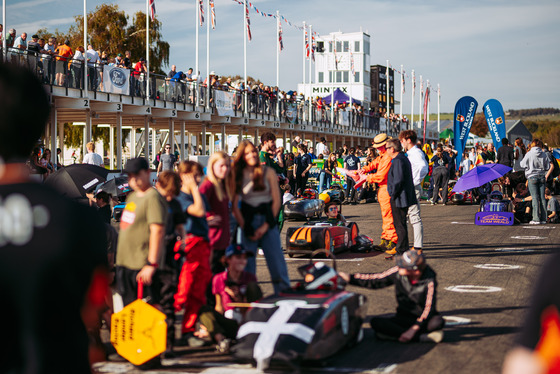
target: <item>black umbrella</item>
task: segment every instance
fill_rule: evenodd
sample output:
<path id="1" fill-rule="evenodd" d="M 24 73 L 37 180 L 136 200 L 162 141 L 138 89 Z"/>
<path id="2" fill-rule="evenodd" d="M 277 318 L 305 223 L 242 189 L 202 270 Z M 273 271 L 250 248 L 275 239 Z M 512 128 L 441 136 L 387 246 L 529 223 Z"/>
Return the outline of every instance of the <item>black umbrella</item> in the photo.
<path id="1" fill-rule="evenodd" d="M 130 190 L 128 182 L 128 178 L 125 176 L 118 176 L 102 184 L 97 186 L 96 193 L 103 191 L 109 194 L 114 197 L 124 196 L 126 192 Z"/>
<path id="2" fill-rule="evenodd" d="M 69 198 L 77 199 L 86 197 L 86 192 L 91 192 L 99 184 L 105 182 L 108 174 L 108 170 L 98 166 L 86 164 L 74 164 L 58 170 L 47 178 L 45 184 L 50 186 Z"/>

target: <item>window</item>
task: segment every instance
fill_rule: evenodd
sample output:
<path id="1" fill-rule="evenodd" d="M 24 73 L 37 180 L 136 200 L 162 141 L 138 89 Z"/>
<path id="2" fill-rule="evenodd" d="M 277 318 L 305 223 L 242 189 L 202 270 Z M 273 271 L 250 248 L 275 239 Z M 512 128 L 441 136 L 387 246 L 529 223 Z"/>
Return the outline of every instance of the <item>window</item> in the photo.
<path id="1" fill-rule="evenodd" d="M 332 53 L 333 52 L 332 47 L 332 42 L 331 41 L 327 44 L 329 44 L 329 52 Z"/>
<path id="2" fill-rule="evenodd" d="M 342 80 L 342 73 L 341 71 L 337 71 L 336 74 L 336 82 L 340 83 Z"/>
<path id="3" fill-rule="evenodd" d="M 349 51 L 349 43 L 348 41 L 344 41 L 343 44 L 343 51 L 345 52 Z"/>
<path id="4" fill-rule="evenodd" d="M 348 83 L 349 81 L 349 73 L 348 71 L 344 71 L 343 74 L 343 81 L 344 83 Z"/>
<path id="5" fill-rule="evenodd" d="M 354 81 L 355 83 L 359 83 L 360 81 L 360 72 L 355 72 Z"/>
<path id="6" fill-rule="evenodd" d="M 322 72 L 318 72 L 318 83 L 323 83 L 324 77 L 324 73 Z"/>
<path id="7" fill-rule="evenodd" d="M 360 52 L 360 41 L 355 41 L 354 46 L 354 52 Z"/>
<path id="8" fill-rule="evenodd" d="M 329 82 L 327 83 L 332 83 L 333 81 L 333 72 L 331 71 L 329 71 Z"/>
<path id="9" fill-rule="evenodd" d="M 364 40 L 364 55 L 369 55 L 370 53 L 370 44 L 369 40 Z"/>
<path id="10" fill-rule="evenodd" d="M 336 49 L 337 53 L 342 51 L 342 43 L 339 41 L 337 41 L 336 44 Z"/>

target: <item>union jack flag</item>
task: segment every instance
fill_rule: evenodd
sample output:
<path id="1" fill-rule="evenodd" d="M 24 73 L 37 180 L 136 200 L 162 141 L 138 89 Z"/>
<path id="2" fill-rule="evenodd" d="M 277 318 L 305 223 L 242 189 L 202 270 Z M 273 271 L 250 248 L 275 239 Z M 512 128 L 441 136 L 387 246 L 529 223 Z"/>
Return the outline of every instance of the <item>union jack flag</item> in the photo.
<path id="1" fill-rule="evenodd" d="M 204 22 L 204 7 L 203 0 L 199 0 L 199 12 L 200 26 L 203 26 Z"/>
<path id="2" fill-rule="evenodd" d="M 306 59 L 309 59 L 310 53 L 309 43 L 308 32 L 307 27 L 305 30 L 305 45 L 306 55 Z"/>
<path id="3" fill-rule="evenodd" d="M 403 68 L 403 71 L 401 73 L 402 89 L 402 92 L 404 95 L 405 91 L 405 71 Z"/>
<path id="4" fill-rule="evenodd" d="M 154 21 L 155 19 L 155 14 L 156 10 L 155 5 L 155 0 L 149 0 L 149 4 L 150 10 L 151 20 Z"/>
<path id="5" fill-rule="evenodd" d="M 209 0 L 209 3 L 211 11 L 211 23 L 212 29 L 215 29 L 216 25 L 216 17 L 215 13 L 214 0 Z"/>
<path id="6" fill-rule="evenodd" d="M 251 31 L 250 26 L 250 22 L 249 9 L 247 5 L 247 3 L 245 3 L 246 16 L 247 28 L 247 37 L 250 42 L 252 39 Z"/>
<path id="7" fill-rule="evenodd" d="M 315 61 L 315 51 L 316 47 L 315 38 L 314 34 L 312 34 L 311 39 L 312 39 L 311 48 L 311 54 L 313 62 Z"/>
<path id="8" fill-rule="evenodd" d="M 278 24 L 278 33 L 279 45 L 279 49 L 281 52 L 284 48 L 283 44 L 283 40 L 282 33 L 283 33 L 281 24 L 281 20 L 279 19 L 277 20 Z"/>

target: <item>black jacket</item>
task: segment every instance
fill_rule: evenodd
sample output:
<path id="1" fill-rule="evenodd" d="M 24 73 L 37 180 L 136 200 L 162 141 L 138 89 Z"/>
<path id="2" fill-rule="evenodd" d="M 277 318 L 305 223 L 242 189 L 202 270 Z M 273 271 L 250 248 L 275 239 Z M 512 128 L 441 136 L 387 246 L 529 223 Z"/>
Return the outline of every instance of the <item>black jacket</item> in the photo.
<path id="1" fill-rule="evenodd" d="M 399 153 L 392 161 L 388 174 L 387 185 L 387 191 L 397 207 L 402 208 L 406 208 L 417 203 L 414 187 L 410 161 L 408 159 L 403 153 Z"/>
<path id="2" fill-rule="evenodd" d="M 416 319 L 416 324 L 421 327 L 425 327 L 428 321 L 435 315 L 439 314 L 436 309 L 437 293 L 437 287 L 436 274 L 430 266 L 426 266 L 419 280 L 414 285 L 410 282 L 407 276 L 401 276 L 398 271 L 398 267 L 396 266 L 381 273 L 360 274 L 360 273 L 351 275 L 349 284 L 375 289 L 387 287 L 394 284 L 398 306 L 397 309 L 397 314 L 404 314 L 408 316 L 414 316 Z"/>

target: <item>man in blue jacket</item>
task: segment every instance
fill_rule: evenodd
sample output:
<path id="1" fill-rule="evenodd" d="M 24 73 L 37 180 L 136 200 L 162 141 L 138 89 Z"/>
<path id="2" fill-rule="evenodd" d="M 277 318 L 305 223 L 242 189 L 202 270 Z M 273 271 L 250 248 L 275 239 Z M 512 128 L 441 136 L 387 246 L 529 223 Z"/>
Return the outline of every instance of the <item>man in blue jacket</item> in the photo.
<path id="1" fill-rule="evenodd" d="M 406 219 L 408 211 L 408 207 L 417 203 L 412 174 L 412 170 L 410 162 L 406 156 L 402 153 L 402 145 L 398 139 L 390 139 L 387 143 L 386 147 L 389 155 L 392 159 L 391 166 L 388 173 L 387 190 L 391 199 L 391 208 L 393 212 L 393 221 L 398 238 L 397 244 L 395 248 L 398 254 L 402 254 L 408 250 L 409 246 Z"/>

